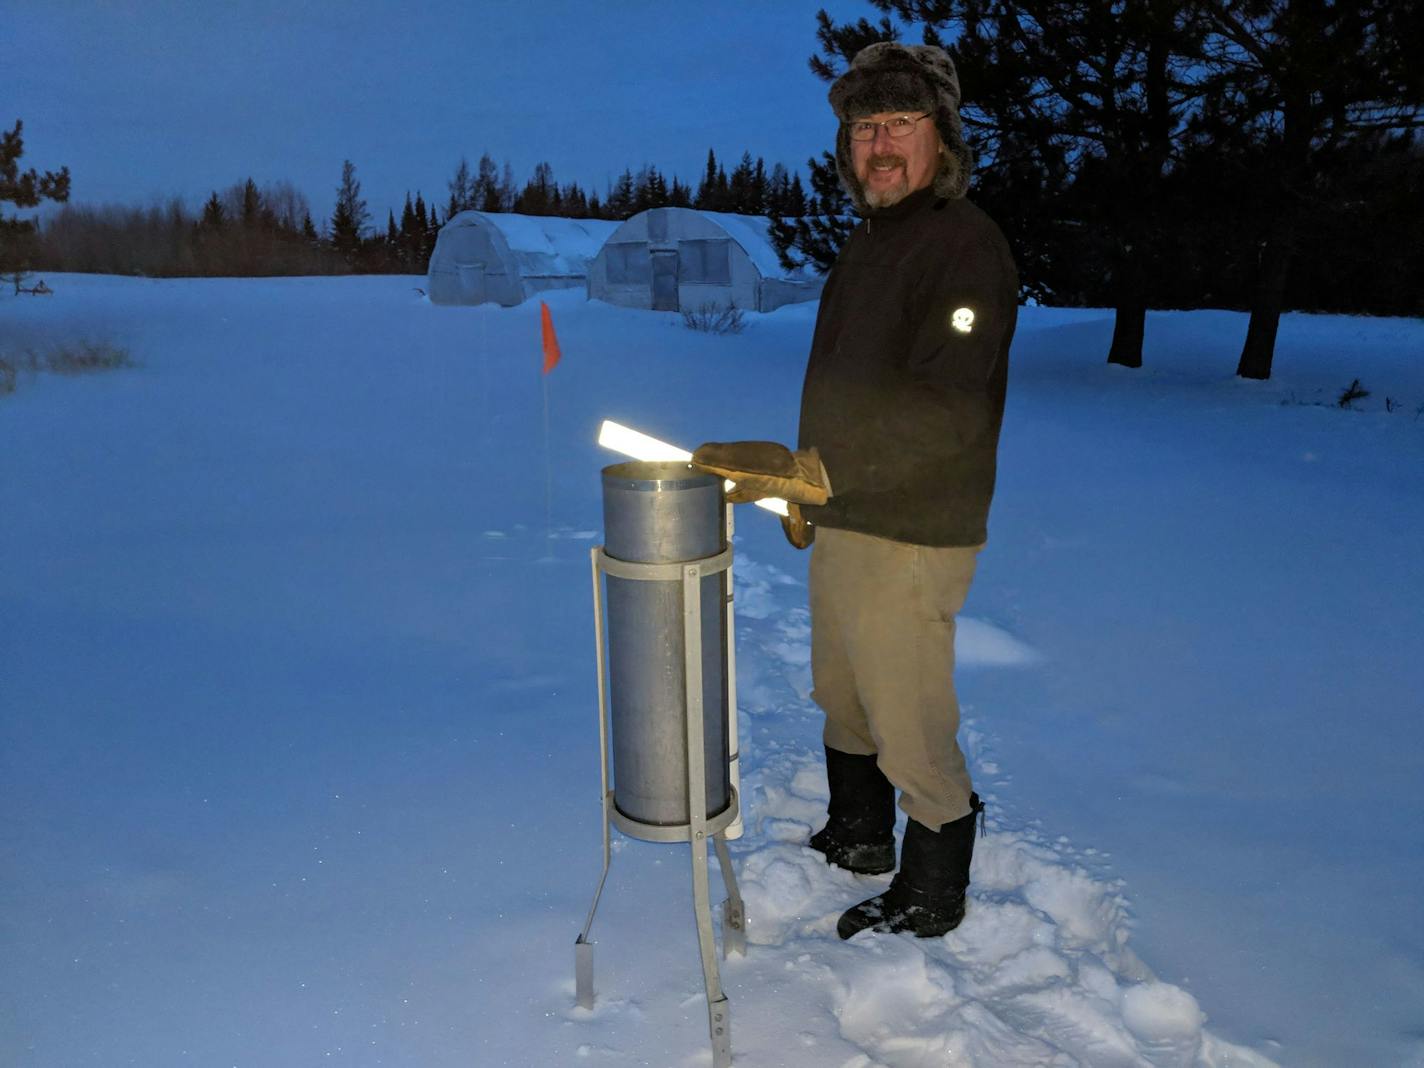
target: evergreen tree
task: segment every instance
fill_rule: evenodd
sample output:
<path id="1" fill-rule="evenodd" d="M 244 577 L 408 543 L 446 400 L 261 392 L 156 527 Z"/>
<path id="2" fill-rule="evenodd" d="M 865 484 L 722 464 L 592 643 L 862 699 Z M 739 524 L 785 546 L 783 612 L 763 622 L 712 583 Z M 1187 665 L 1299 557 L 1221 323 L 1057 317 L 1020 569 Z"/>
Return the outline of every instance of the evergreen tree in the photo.
<path id="1" fill-rule="evenodd" d="M 249 176 L 242 187 L 241 194 L 240 223 L 245 228 L 256 228 L 261 221 L 262 199 L 254 180 Z"/>
<path id="2" fill-rule="evenodd" d="M 827 272 L 856 224 L 849 201 L 840 185 L 831 153 L 823 153 L 820 161 L 808 160 L 814 195 L 806 202 L 798 174 L 792 184 L 786 217 L 771 216 L 770 238 L 784 268 L 792 271 L 808 264 L 821 272 Z M 803 208 L 799 215 L 793 212 L 797 206 Z"/>
<path id="3" fill-rule="evenodd" d="M 1175 235 L 1164 200 L 1170 172 L 1187 139 L 1189 119 L 1201 93 L 1201 35 L 1195 11 L 1210 0 L 1116 0 L 1092 6 L 1073 0 L 876 0 L 877 7 L 921 28 L 925 43 L 939 45 L 950 36 L 961 82 L 975 87 L 961 114 L 980 161 L 975 177 L 975 195 L 1008 232 L 1024 275 L 1042 283 L 1071 262 L 1084 275 L 1108 278 L 1107 296 L 1117 311 L 1109 362 L 1140 366 L 1147 305 Z M 830 75 L 864 43 L 863 34 L 892 38 L 897 31 L 887 22 L 840 27 L 821 17 L 819 71 Z M 1065 214 L 1072 216 L 1074 227 L 1058 221 Z M 1086 236 L 1069 244 L 1069 232 Z"/>
<path id="4" fill-rule="evenodd" d="M 653 165 L 645 164 L 633 181 L 632 203 L 628 213 L 633 214 L 646 210 L 667 205 L 669 201 L 668 187 L 664 178 Z"/>
<path id="5" fill-rule="evenodd" d="M 636 193 L 636 186 L 634 178 L 630 170 L 625 169 L 615 185 L 610 190 L 604 203 L 605 217 L 612 219 L 626 219 L 635 213 Z"/>
<path id="6" fill-rule="evenodd" d="M 320 238 L 309 212 L 304 215 L 301 230 L 302 238 L 309 246 L 314 247 L 319 243 Z"/>
<path id="7" fill-rule="evenodd" d="M 226 221 L 226 215 L 222 203 L 215 189 L 205 204 L 200 221 L 200 225 L 210 230 L 219 231 L 223 229 Z"/>
<path id="8" fill-rule="evenodd" d="M 749 207 L 756 195 L 753 188 L 754 176 L 754 166 L 749 152 L 744 152 L 738 164 L 733 170 L 728 183 L 728 203 L 725 209 L 737 213 L 749 213 Z"/>
<path id="9" fill-rule="evenodd" d="M 793 175 L 783 203 L 784 214 L 791 217 L 800 217 L 806 214 L 808 210 L 808 201 L 798 172 Z"/>
<path id="10" fill-rule="evenodd" d="M 336 205 L 330 222 L 332 246 L 353 266 L 360 251 L 364 230 L 370 218 L 365 200 L 361 196 L 361 186 L 355 175 L 355 165 L 349 160 L 344 160 L 341 183 L 338 187 Z"/>
<path id="11" fill-rule="evenodd" d="M 517 213 L 529 215 L 551 215 L 556 188 L 551 167 L 546 161 L 535 165 L 533 175 L 520 194 L 512 209 Z"/>
<path id="12" fill-rule="evenodd" d="M 422 273 L 426 270 L 430 256 L 435 246 L 442 223 L 439 218 L 438 211 L 432 204 L 429 210 L 429 215 L 422 243 L 422 255 L 419 264 Z"/>
<path id="13" fill-rule="evenodd" d="M 774 164 L 766 183 L 766 192 L 764 210 L 768 216 L 774 217 L 787 215 L 786 206 L 789 190 L 789 177 L 785 167 L 779 162 Z"/>
<path id="14" fill-rule="evenodd" d="M 497 212 L 505 210 L 503 205 L 497 163 L 485 152 L 479 160 L 477 173 L 474 183 L 473 196 L 474 206 L 483 211 L 490 212 Z"/>
<path id="15" fill-rule="evenodd" d="M 1261 148 L 1259 164 L 1247 180 L 1265 206 L 1265 225 L 1256 236 L 1259 252 L 1248 328 L 1236 374 L 1262 380 L 1271 375 L 1276 335 L 1295 252 L 1304 233 L 1315 229 L 1321 203 L 1330 201 L 1329 186 L 1346 175 L 1337 163 L 1351 156 L 1353 148 L 1389 132 L 1424 124 L 1424 76 L 1417 58 L 1418 43 L 1424 33 L 1424 11 L 1419 4 L 1384 0 L 1333 3 L 1326 0 L 1218 0 L 1206 6 L 1203 16 L 1208 27 L 1207 62 L 1226 98 L 1216 113 L 1205 115 L 1212 135 L 1244 125 Z"/>
<path id="16" fill-rule="evenodd" d="M 584 218 L 589 216 L 589 205 L 587 197 L 577 183 L 571 183 L 563 192 L 562 199 L 562 214 L 571 218 Z"/>
<path id="17" fill-rule="evenodd" d="M 70 176 L 67 166 L 56 172 L 47 171 L 41 174 L 32 168 L 22 173 L 19 168 L 19 161 L 23 154 L 22 121 L 16 120 L 13 130 L 0 134 L 0 205 L 8 203 L 18 208 L 37 207 L 43 199 L 61 202 L 69 200 Z M 31 219 L 9 218 L 0 213 L 0 275 L 13 284 L 17 295 L 22 287 L 33 252 L 35 225 Z"/>
<path id="18" fill-rule="evenodd" d="M 718 177 L 721 170 L 716 158 L 713 149 L 709 148 L 706 168 L 693 201 L 693 206 L 700 210 L 724 210 L 718 183 Z M 721 177 L 725 188 L 725 173 Z"/>
<path id="19" fill-rule="evenodd" d="M 668 205 L 676 207 L 693 207 L 692 194 L 689 186 L 682 184 L 675 175 L 668 196 Z"/>

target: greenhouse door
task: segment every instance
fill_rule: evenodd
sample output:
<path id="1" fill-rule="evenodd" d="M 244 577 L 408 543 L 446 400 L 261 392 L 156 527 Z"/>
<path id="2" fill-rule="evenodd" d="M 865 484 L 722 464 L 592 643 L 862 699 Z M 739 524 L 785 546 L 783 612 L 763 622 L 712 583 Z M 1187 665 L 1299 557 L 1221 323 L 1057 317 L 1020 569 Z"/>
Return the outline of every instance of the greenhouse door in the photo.
<path id="1" fill-rule="evenodd" d="M 479 304 L 486 301 L 485 269 L 483 263 L 458 263 L 457 269 L 461 284 L 463 302 L 469 304 Z"/>
<path id="2" fill-rule="evenodd" d="M 674 251 L 655 251 L 651 253 L 652 269 L 651 285 L 652 295 L 652 310 L 680 311 L 678 291 L 678 254 Z"/>

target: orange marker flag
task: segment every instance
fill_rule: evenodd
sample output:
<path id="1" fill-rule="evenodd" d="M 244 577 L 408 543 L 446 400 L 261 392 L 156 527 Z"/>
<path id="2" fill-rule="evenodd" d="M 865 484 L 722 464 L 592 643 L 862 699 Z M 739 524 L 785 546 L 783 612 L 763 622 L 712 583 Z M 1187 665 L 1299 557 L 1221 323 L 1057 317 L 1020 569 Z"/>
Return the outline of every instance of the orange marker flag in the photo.
<path id="1" fill-rule="evenodd" d="M 560 360 L 561 355 L 549 308 L 545 302 L 541 301 L 542 344 L 543 350 L 543 373 L 548 374 Z"/>

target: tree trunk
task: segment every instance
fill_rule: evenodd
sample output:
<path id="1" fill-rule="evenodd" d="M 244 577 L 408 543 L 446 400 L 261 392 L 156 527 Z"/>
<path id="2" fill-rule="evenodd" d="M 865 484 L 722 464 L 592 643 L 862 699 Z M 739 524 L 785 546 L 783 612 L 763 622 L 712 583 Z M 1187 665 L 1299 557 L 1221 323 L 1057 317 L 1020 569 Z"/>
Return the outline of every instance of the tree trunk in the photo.
<path id="1" fill-rule="evenodd" d="M 1118 298 L 1116 309 L 1114 331 L 1107 362 L 1133 368 L 1141 367 L 1145 327 L 1146 305 L 1140 297 Z"/>
<path id="2" fill-rule="evenodd" d="M 1288 207 L 1284 207 L 1273 223 L 1261 254 L 1259 271 L 1245 343 L 1241 352 L 1236 373 L 1239 377 L 1264 380 L 1270 377 L 1280 316 L 1283 308 L 1286 283 L 1293 254 L 1296 225 L 1296 212 Z"/>

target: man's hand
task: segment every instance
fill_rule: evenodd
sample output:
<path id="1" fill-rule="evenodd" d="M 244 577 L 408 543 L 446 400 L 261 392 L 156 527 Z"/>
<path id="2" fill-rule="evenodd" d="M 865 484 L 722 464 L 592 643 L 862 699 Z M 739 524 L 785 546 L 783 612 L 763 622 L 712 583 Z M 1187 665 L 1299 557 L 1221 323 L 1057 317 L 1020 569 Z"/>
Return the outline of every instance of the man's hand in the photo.
<path id="1" fill-rule="evenodd" d="M 788 503 L 788 516 L 781 518 L 781 524 L 787 540 L 797 549 L 808 549 L 814 541 L 816 534 L 815 527 L 804 518 L 798 505 L 794 503 Z"/>
<path id="2" fill-rule="evenodd" d="M 818 452 L 814 447 L 794 452 L 775 442 L 744 441 L 724 443 L 710 442 L 702 445 L 693 453 L 692 464 L 736 483 L 726 499 L 734 503 L 748 503 L 771 497 L 779 497 L 795 504 L 823 505 L 829 497 Z"/>

